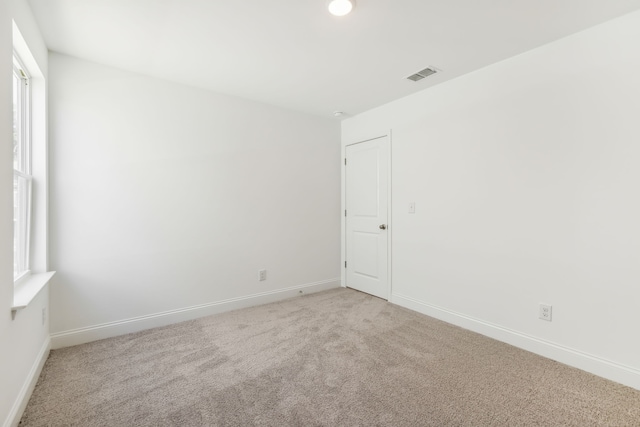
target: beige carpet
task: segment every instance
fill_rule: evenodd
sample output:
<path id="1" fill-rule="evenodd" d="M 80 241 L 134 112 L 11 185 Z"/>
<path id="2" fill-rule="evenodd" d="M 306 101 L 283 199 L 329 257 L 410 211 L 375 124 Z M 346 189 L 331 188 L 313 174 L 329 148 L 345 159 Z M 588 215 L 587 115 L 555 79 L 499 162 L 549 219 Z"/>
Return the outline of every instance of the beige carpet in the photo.
<path id="1" fill-rule="evenodd" d="M 51 352 L 20 425 L 24 426 L 469 426 L 640 426 L 640 392 L 549 360 L 351 290 L 339 289 L 246 309 Z"/>

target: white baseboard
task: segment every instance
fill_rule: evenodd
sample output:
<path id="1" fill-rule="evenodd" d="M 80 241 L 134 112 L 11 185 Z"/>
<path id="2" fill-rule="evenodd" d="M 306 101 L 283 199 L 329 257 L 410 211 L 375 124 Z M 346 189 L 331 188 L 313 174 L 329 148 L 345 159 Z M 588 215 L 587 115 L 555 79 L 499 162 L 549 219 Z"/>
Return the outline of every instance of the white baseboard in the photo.
<path id="1" fill-rule="evenodd" d="M 49 337 L 47 337 L 36 358 L 26 378 L 15 402 L 4 423 L 4 427 L 14 427 L 18 426 L 28 402 L 39 378 L 50 351 L 51 347 L 51 342 Z"/>
<path id="2" fill-rule="evenodd" d="M 619 383 L 640 390 L 640 370 L 550 342 L 474 318 L 420 301 L 412 298 L 397 294 L 393 294 L 390 302 L 418 312 L 481 334 L 531 352 Z"/>
<path id="3" fill-rule="evenodd" d="M 340 278 L 328 280 L 290 287 L 283 289 L 240 297 L 174 310 L 81 328 L 51 334 L 51 348 L 56 349 L 77 345 L 89 342 L 180 322 L 229 311 L 273 302 L 305 294 L 336 288 L 340 286 Z"/>

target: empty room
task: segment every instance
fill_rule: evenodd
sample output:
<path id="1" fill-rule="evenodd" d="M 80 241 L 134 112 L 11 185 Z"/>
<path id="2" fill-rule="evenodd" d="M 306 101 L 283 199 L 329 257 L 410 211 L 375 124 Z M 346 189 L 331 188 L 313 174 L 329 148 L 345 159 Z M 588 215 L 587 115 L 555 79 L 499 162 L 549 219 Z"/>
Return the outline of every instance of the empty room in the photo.
<path id="1" fill-rule="evenodd" d="M 640 426 L 640 9 L 640 0 L 485 1 L 383 0 L 0 0 L 0 278 L 0 426 Z"/>

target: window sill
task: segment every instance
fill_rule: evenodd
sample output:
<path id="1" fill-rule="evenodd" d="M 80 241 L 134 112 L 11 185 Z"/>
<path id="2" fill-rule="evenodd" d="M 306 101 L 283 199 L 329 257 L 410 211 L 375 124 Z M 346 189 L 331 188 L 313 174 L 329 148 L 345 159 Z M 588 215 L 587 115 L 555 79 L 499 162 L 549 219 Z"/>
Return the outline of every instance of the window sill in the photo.
<path id="1" fill-rule="evenodd" d="M 39 293 L 51 279 L 55 273 L 55 271 L 51 272 L 36 274 L 32 274 L 20 280 L 18 284 L 14 288 L 13 304 L 11 308 L 12 314 L 12 318 L 15 318 L 17 311 L 26 308 L 29 304 Z"/>

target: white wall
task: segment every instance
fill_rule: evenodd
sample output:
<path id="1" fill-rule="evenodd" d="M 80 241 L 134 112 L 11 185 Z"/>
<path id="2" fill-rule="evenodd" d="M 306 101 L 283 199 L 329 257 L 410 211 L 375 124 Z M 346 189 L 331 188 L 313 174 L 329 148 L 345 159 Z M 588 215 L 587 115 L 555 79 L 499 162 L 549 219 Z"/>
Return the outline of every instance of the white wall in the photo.
<path id="1" fill-rule="evenodd" d="M 0 234 L 0 350 L 0 421 L 3 426 L 16 425 L 26 404 L 49 349 L 48 321 L 42 322 L 42 310 L 48 308 L 49 295 L 48 288 L 43 289 L 27 308 L 18 312 L 14 320 L 11 316 L 11 307 L 13 303 L 13 235 L 12 210 L 13 202 L 12 185 L 12 114 L 11 110 L 12 36 L 12 18 L 16 22 L 40 70 L 46 79 L 47 65 L 47 51 L 26 1 L 16 0 L 12 1 L 0 1 L 0 97 L 3 101 L 0 105 L 0 183 Z"/>
<path id="2" fill-rule="evenodd" d="M 637 337 L 640 323 L 640 166 L 640 11 L 343 121 L 343 145 L 392 128 L 392 205 L 393 301 L 624 383 L 640 389 L 640 341 Z M 553 322 L 538 319 L 538 303 L 553 304 Z M 408 203 L 416 201 L 416 214 L 408 214 Z"/>
<path id="3" fill-rule="evenodd" d="M 306 292 L 339 285 L 339 251 L 340 125 L 333 120 L 305 115 L 159 80 L 52 53 L 50 57 L 51 268 L 58 271 L 51 288 L 51 326 L 54 347 L 68 345 L 248 304 L 299 294 L 299 286 Z M 259 269 L 268 269 L 267 281 L 258 282 Z M 199 310 L 187 310 L 202 305 Z"/>

